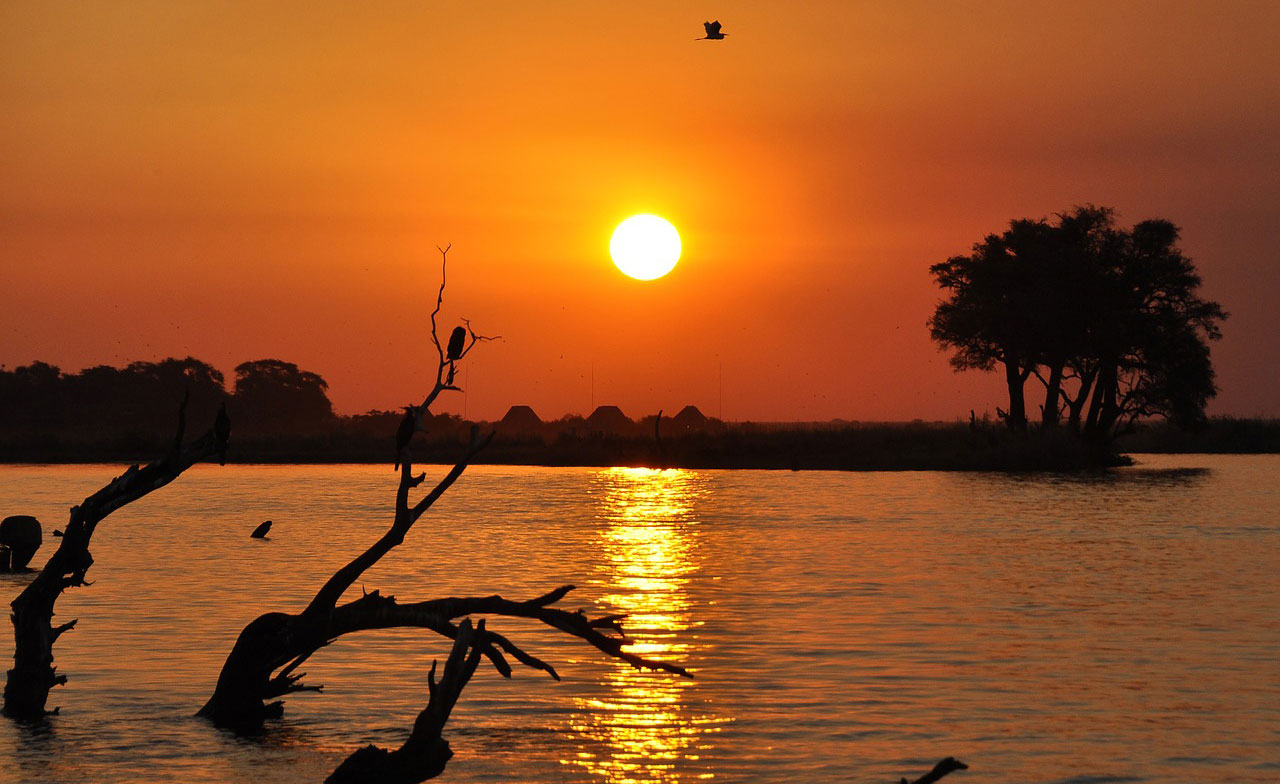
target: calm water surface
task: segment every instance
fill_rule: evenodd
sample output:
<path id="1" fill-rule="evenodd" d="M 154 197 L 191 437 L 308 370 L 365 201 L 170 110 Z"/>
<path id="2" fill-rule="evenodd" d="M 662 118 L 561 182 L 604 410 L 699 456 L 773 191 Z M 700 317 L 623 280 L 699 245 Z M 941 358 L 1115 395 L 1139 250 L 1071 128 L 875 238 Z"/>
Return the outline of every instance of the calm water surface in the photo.
<path id="1" fill-rule="evenodd" d="M 1154 456 L 1108 477 L 1022 477 L 991 474 L 673 471 L 475 467 L 361 583 L 406 600 L 491 592 L 522 600 L 567 582 L 579 586 L 564 606 L 628 613 L 638 651 L 688 664 L 696 680 L 633 670 L 582 644 L 524 621 L 497 618 L 491 625 L 558 667 L 562 683 L 527 669 L 506 680 L 484 668 L 467 688 L 446 733 L 457 755 L 442 780 L 461 782 L 886 782 L 922 772 L 941 756 L 957 755 L 973 767 L 956 782 L 1241 782 L 1280 781 L 1280 457 Z M 50 697 L 63 712 L 38 728 L 0 724 L 0 780 L 29 782 L 319 782 L 358 745 L 397 745 L 426 701 L 426 670 L 448 645 L 419 630 L 346 636 L 308 661 L 308 681 L 327 688 L 288 700 L 286 716 L 259 739 L 242 740 L 194 718 L 240 628 L 263 611 L 298 611 L 328 575 L 388 526 L 395 477 L 389 466 L 199 466 L 172 485 L 110 517 L 97 529 L 91 587 L 71 591 L 59 602 L 60 618 L 82 620 L 56 647 L 59 670 L 71 678 Z M 35 513 L 50 531 L 66 522 L 66 509 L 118 473 L 115 466 L 0 466 L 0 514 Z M 248 533 L 265 518 L 276 521 L 269 541 L 249 540 Z M 0 591 L 16 596 L 26 578 L 0 575 Z M 7 625 L 2 654 L 12 655 Z"/>

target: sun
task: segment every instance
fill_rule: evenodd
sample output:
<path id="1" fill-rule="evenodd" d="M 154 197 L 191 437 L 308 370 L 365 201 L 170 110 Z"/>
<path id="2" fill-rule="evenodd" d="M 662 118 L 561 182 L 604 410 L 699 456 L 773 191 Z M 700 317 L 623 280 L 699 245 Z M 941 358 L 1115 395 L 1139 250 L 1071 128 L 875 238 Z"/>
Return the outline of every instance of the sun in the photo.
<path id="1" fill-rule="evenodd" d="M 630 277 L 640 280 L 653 280 L 664 276 L 673 269 L 680 257 L 682 248 L 680 236 L 673 224 L 663 218 L 652 214 L 638 214 L 628 218 L 618 225 L 614 231 L 610 243 L 610 254 L 617 268 Z"/>

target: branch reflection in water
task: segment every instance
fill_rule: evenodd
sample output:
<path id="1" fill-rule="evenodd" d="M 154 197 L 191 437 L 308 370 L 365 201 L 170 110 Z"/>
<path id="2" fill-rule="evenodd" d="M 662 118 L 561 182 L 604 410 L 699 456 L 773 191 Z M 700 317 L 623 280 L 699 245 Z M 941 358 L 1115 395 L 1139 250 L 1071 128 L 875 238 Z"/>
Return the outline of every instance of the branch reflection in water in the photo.
<path id="1" fill-rule="evenodd" d="M 688 590 L 689 580 L 699 571 L 697 501 L 707 490 L 706 478 L 694 471 L 615 468 L 600 471 L 593 478 L 593 490 L 597 498 L 598 538 L 603 557 L 594 583 L 602 589 L 601 603 L 629 615 L 623 626 L 636 643 L 629 649 L 648 657 L 694 665 L 701 646 L 697 637 L 697 612 Z M 709 767 L 698 764 L 702 753 L 711 746 L 709 734 L 731 719 L 695 714 L 689 697 L 699 682 L 664 673 L 637 670 L 616 661 L 605 679 L 606 691 L 598 697 L 578 699 L 569 726 L 578 740 L 576 757 L 562 762 L 587 769 L 595 780 L 617 784 L 653 784 L 714 777 Z"/>

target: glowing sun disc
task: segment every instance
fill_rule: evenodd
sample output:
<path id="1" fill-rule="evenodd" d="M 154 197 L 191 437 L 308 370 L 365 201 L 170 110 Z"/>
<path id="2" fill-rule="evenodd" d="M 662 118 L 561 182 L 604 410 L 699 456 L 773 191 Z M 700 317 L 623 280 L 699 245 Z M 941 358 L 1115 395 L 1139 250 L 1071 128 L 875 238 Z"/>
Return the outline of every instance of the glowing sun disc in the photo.
<path id="1" fill-rule="evenodd" d="M 639 280 L 652 280 L 664 276 L 673 269 L 680 257 L 682 248 L 680 237 L 675 227 L 668 221 L 658 216 L 649 214 L 639 214 L 626 219 L 614 230 L 610 243 L 610 254 L 615 264 L 624 274 Z"/>

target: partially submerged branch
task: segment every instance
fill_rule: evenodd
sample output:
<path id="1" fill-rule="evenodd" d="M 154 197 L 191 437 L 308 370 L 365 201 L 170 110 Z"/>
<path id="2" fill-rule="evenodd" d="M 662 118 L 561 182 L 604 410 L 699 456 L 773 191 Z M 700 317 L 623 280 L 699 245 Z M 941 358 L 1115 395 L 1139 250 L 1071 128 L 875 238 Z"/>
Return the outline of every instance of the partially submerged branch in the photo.
<path id="1" fill-rule="evenodd" d="M 493 635 L 485 631 L 485 622 L 482 618 L 474 628 L 469 621 L 464 621 L 458 628 L 455 641 L 438 683 L 435 679 L 437 662 L 433 660 L 428 677 L 429 703 L 417 717 L 411 735 L 399 749 L 390 752 L 371 744 L 354 752 L 326 779 L 326 784 L 392 784 L 421 782 L 439 775 L 453 754 L 442 733 L 453 707 L 478 666 L 482 650 Z"/>
<path id="2" fill-rule="evenodd" d="M 184 396 L 180 406 L 175 438 L 168 452 L 162 457 L 142 467 L 135 464 L 71 510 L 69 520 L 57 549 L 40 572 L 11 604 L 15 639 L 14 668 L 8 671 L 4 695 L 4 714 L 19 719 L 37 719 L 45 714 L 48 694 L 53 687 L 66 682 L 66 676 L 57 674 L 53 662 L 52 645 L 62 634 L 74 628 L 75 620 L 54 627 L 51 623 L 56 601 L 65 589 L 89 584 L 85 575 L 94 562 L 89 549 L 92 536 L 99 522 L 116 510 L 170 483 L 194 464 L 225 452 L 230 433 L 230 423 L 222 410 L 214 427 L 184 449 L 185 415 L 188 396 Z"/>
<path id="3" fill-rule="evenodd" d="M 274 613 L 261 616 L 243 630 L 224 666 L 214 693 L 199 713 L 221 725 L 243 730 L 256 730 L 265 719 L 282 715 L 283 702 L 266 702 L 299 691 L 320 691 L 324 687 L 304 685 L 298 668 L 316 652 L 344 635 L 370 630 L 396 628 L 421 628 L 455 640 L 469 616 L 502 616 L 532 619 L 582 640 L 603 653 L 638 668 L 660 670 L 687 677 L 693 677 L 685 668 L 669 662 L 649 659 L 625 650 L 630 641 L 622 627 L 623 615 L 588 616 L 584 611 L 571 612 L 551 606 L 564 597 L 574 586 L 565 586 L 533 599 L 518 602 L 495 595 L 482 597 L 453 597 L 404 604 L 375 590 L 333 609 L 320 618 Z M 497 632 L 489 631 L 475 645 L 504 678 L 513 674 L 508 658 L 559 679 L 554 667 Z"/>
<path id="4" fill-rule="evenodd" d="M 519 648 L 505 636 L 486 629 L 486 620 L 481 618 L 473 629 L 469 617 L 454 625 L 449 619 L 477 613 L 532 618 L 585 640 L 603 652 L 639 667 L 659 669 L 692 678 L 683 667 L 626 653 L 620 648 L 628 641 L 619 624 L 622 616 L 614 615 L 591 619 L 582 612 L 569 612 L 549 607 L 564 597 L 574 586 L 565 586 L 525 602 L 513 602 L 498 596 L 467 598 L 449 598 L 406 605 L 397 604 L 393 597 L 381 597 L 375 592 L 339 608 L 335 614 L 335 631 L 342 634 L 365 629 L 413 626 L 434 630 L 455 641 L 439 685 L 434 682 L 435 662 L 429 675 L 430 701 L 419 715 L 408 739 L 398 750 L 388 751 L 372 745 L 361 748 L 348 757 L 327 780 L 330 784 L 381 784 L 388 781 L 415 784 L 440 774 L 453 753 L 441 735 L 450 713 L 463 688 L 474 673 L 482 656 L 489 659 L 501 676 L 510 677 L 511 669 L 506 656 L 560 679 L 553 667 Z M 281 671 L 284 677 L 293 678 L 291 671 L 307 657 L 307 653 Z M 617 637 L 600 632 L 601 628 L 616 631 Z"/>

